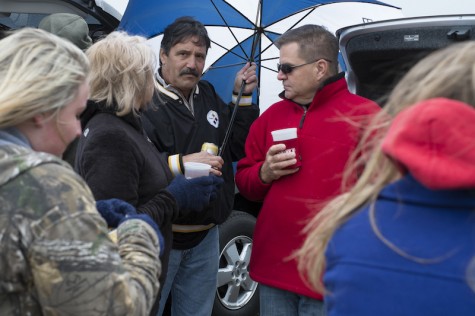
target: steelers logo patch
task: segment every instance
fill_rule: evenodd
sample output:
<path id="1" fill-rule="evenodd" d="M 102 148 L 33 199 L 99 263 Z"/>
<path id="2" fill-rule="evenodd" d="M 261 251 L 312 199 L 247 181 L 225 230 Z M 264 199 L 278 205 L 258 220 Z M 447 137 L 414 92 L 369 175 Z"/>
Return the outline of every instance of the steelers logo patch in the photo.
<path id="1" fill-rule="evenodd" d="M 215 111 L 211 110 L 210 110 L 207 115 L 207 119 L 210 125 L 211 125 L 216 128 L 218 128 L 219 124 L 219 119 L 218 115 Z"/>

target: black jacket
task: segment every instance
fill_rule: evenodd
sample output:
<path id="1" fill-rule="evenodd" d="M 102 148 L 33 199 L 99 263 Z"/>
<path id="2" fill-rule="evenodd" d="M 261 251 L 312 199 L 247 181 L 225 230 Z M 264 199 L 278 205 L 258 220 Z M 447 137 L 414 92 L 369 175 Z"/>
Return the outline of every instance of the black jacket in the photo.
<path id="1" fill-rule="evenodd" d="M 165 247 L 162 259 L 162 273 L 160 277 L 160 284 L 164 284 L 172 238 L 171 223 L 178 215 L 178 210 L 174 197 L 167 191 L 163 190 L 171 181 L 173 177 L 166 163 L 158 151 L 145 134 L 143 130 L 140 117 L 130 113 L 123 117 L 116 116 L 114 111 L 93 102 L 89 102 L 86 110 L 81 117 L 83 131 L 78 144 L 75 162 L 75 169 L 85 180 L 91 189 L 96 200 L 118 198 L 127 201 L 136 207 L 138 212 L 150 215 L 157 223 L 165 239 Z"/>
<path id="2" fill-rule="evenodd" d="M 220 147 L 223 141 L 231 116 L 234 103 L 227 104 L 219 97 L 214 88 L 209 82 L 201 80 L 193 93 L 194 115 L 189 110 L 180 96 L 166 89 L 159 84 L 159 92 L 154 97 L 153 104 L 144 114 L 143 122 L 146 132 L 159 151 L 167 156 L 179 154 L 184 155 L 199 152 L 203 143 L 207 142 L 212 143 Z M 217 199 L 204 212 L 192 213 L 186 216 L 178 218 L 174 223 L 188 225 L 220 224 L 225 221 L 232 209 L 235 190 L 234 180 L 233 161 L 237 161 L 244 156 L 244 146 L 250 125 L 259 115 L 259 109 L 255 104 L 248 106 L 242 106 L 238 109 L 232 131 L 230 135 L 226 149 L 222 156 L 224 163 L 222 171 L 225 182 Z M 174 240 L 173 249 L 187 249 L 193 247 L 201 241 L 206 235 L 206 231 L 194 233 L 174 233 Z"/>

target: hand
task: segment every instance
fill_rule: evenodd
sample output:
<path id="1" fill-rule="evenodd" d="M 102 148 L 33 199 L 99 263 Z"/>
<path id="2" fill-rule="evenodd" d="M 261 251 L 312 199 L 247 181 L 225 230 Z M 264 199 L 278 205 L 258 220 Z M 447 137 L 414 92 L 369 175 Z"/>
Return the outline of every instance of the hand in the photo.
<path id="1" fill-rule="evenodd" d="M 129 214 L 131 215 L 126 215 L 122 218 L 118 224 L 119 225 L 123 223 L 128 220 L 134 219 L 138 219 L 144 221 L 153 228 L 157 235 L 159 241 L 160 249 L 160 256 L 162 256 L 164 251 L 165 245 L 164 237 L 161 233 L 157 224 L 149 215 L 145 214 Z"/>
<path id="2" fill-rule="evenodd" d="M 224 163 L 224 161 L 222 157 L 213 155 L 205 151 L 190 154 L 182 157 L 183 161 L 183 163 L 188 162 L 198 162 L 208 164 L 212 166 L 211 173 L 217 176 L 221 176 L 222 174 L 221 170 Z"/>
<path id="3" fill-rule="evenodd" d="M 242 82 L 244 80 L 246 84 L 243 93 L 246 94 L 251 94 L 257 86 L 258 82 L 256 72 L 256 64 L 254 63 L 250 64 L 249 61 L 236 75 L 234 86 L 234 92 L 239 92 L 241 88 Z"/>
<path id="4" fill-rule="evenodd" d="M 300 169 L 296 168 L 286 169 L 291 166 L 297 162 L 294 152 L 289 152 L 287 153 L 283 152 L 286 148 L 284 144 L 278 144 L 270 147 L 266 155 L 266 158 L 259 172 L 259 176 L 264 183 L 270 183 L 273 181 L 278 179 L 283 176 L 295 173 Z"/>
<path id="5" fill-rule="evenodd" d="M 100 200 L 96 201 L 96 207 L 98 211 L 101 215 L 106 221 L 109 227 L 114 228 L 118 226 L 120 221 L 127 215 L 136 214 L 136 210 L 134 206 L 122 200 L 113 198 L 114 199 Z"/>
<path id="6" fill-rule="evenodd" d="M 192 179 L 187 179 L 182 175 L 175 176 L 175 178 L 166 189 L 173 195 L 180 210 L 202 211 L 209 203 L 217 198 L 218 191 L 224 182 L 223 178 L 212 175 L 194 178 Z"/>

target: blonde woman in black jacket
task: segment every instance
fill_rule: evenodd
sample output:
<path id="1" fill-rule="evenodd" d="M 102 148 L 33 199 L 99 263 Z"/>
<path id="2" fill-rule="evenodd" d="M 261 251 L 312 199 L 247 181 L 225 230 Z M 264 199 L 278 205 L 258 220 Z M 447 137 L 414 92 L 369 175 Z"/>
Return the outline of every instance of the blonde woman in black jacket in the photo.
<path id="1" fill-rule="evenodd" d="M 199 211 L 216 197 L 216 192 L 223 181 L 214 175 L 187 180 L 182 176 L 174 178 L 162 157 L 143 131 L 141 120 L 141 110 L 150 102 L 155 89 L 153 71 L 155 64 L 154 53 L 142 37 L 128 35 L 122 32 L 114 32 L 89 48 L 86 53 L 91 63 L 91 94 L 87 109 L 81 117 L 83 129 L 76 155 L 75 168 L 84 178 L 91 188 L 96 200 L 115 198 L 127 201 L 137 208 L 137 212 L 150 215 L 159 226 L 165 240 L 165 249 L 162 258 L 162 273 L 159 281 L 162 285 L 166 274 L 169 254 L 172 241 L 172 221 L 184 212 Z M 152 312 L 158 308 L 158 301 Z"/>

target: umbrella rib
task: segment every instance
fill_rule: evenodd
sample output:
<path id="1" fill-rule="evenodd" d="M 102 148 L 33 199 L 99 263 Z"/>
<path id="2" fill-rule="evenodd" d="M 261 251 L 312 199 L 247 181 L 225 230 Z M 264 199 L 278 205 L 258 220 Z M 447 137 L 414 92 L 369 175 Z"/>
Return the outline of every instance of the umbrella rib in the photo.
<path id="1" fill-rule="evenodd" d="M 242 59 L 247 60 L 247 56 L 248 57 L 247 55 L 245 59 L 243 56 L 242 56 L 236 53 L 222 45 L 214 41 L 212 41 L 212 43 L 220 47 L 225 50 L 226 50 L 227 53 L 230 53 Z"/>
<path id="2" fill-rule="evenodd" d="M 214 1 L 212 0 L 210 0 L 212 4 L 215 8 L 218 14 L 221 18 L 223 22 L 230 32 L 234 38 L 236 42 L 241 49 L 243 53 L 246 57 L 246 59 L 249 59 L 249 56 L 248 56 L 243 48 L 235 35 L 232 31 L 229 25 L 217 7 Z"/>
<path id="3" fill-rule="evenodd" d="M 248 62 L 246 61 L 239 63 L 230 64 L 219 66 L 212 66 L 208 67 L 208 70 L 206 71 L 217 69 L 227 68 L 237 66 L 242 66 L 246 64 Z"/>
<path id="4" fill-rule="evenodd" d="M 245 61 L 240 63 L 228 64 L 220 66 L 215 66 L 211 65 L 207 70 L 206 72 L 215 69 L 219 69 L 232 67 L 241 65 L 245 65 L 248 60 L 231 49 L 229 49 L 219 43 L 212 40 L 212 43 L 220 47 L 225 50 L 227 54 L 231 54 Z M 269 57 L 271 58 L 262 59 L 258 59 L 257 61 L 258 65 L 261 61 L 266 61 L 276 59 L 278 59 L 278 57 Z M 260 55 L 261 54 L 257 55 L 260 56 Z"/>
<path id="5" fill-rule="evenodd" d="M 258 11 L 256 15 L 256 23 L 254 24 L 257 28 L 253 38 L 253 40 L 250 57 L 247 55 L 242 46 L 235 36 L 233 32 L 232 32 L 224 19 L 223 20 L 248 60 L 253 63 L 254 59 L 254 56 L 257 45 L 258 37 L 259 39 L 262 32 L 262 28 L 258 24 L 262 6 L 262 0 L 259 1 Z M 227 144 L 234 122 L 239 105 L 246 83 L 243 79 L 241 85 L 234 108 L 232 112 L 228 128 L 227 128 L 222 145 L 219 149 L 218 155 L 221 156 L 226 148 Z M 211 1 L 216 8 L 215 3 L 211 0 Z M 218 11 L 221 17 L 223 16 Z"/>
<path id="6" fill-rule="evenodd" d="M 292 29 L 297 25 L 309 15 L 315 10 L 316 10 L 317 7 L 321 6 L 321 4 L 319 5 L 317 5 L 313 7 L 302 17 L 295 23 L 289 28 L 286 30 L 288 30 Z"/>
<path id="7" fill-rule="evenodd" d="M 268 58 L 260 59 L 261 63 L 263 61 L 275 60 L 280 58 L 278 57 L 270 57 Z"/>
<path id="8" fill-rule="evenodd" d="M 262 0 L 259 0 L 258 9 L 256 15 L 256 21 L 254 25 L 257 27 L 256 32 L 255 32 L 252 44 L 250 59 L 249 61 L 253 63 L 254 59 L 255 52 L 257 48 L 257 43 L 261 36 L 262 30 L 260 23 L 262 16 Z"/>
<path id="9" fill-rule="evenodd" d="M 319 5 L 312 7 L 308 12 L 295 23 L 289 28 L 288 29 L 288 30 L 292 29 L 297 25 L 304 19 L 314 11 Z M 261 47 L 260 55 L 266 51 L 275 44 L 273 43 L 275 42 L 271 42 L 271 44 L 267 45 L 263 50 Z M 265 31 L 271 33 L 278 34 L 278 33 L 267 31 Z"/>
<path id="10" fill-rule="evenodd" d="M 261 68 L 264 68 L 270 71 L 277 73 L 277 70 L 271 68 L 263 65 L 261 65 Z"/>
<path id="11" fill-rule="evenodd" d="M 269 49 L 274 45 L 275 45 L 273 41 L 271 41 L 269 37 L 268 36 L 266 37 L 272 42 L 268 45 L 263 49 L 261 47 L 260 55 L 261 55 Z"/>
<path id="12" fill-rule="evenodd" d="M 254 57 L 259 57 L 274 45 L 274 42 L 266 35 L 270 42 L 271 43 L 264 48 L 261 47 L 260 52 L 257 56 Z M 266 60 L 268 59 L 256 58 L 259 59 L 261 61 Z M 281 35 L 281 34 L 276 33 L 272 32 L 268 32 L 270 33 Z M 275 58 L 269 58 L 272 59 L 277 59 Z M 268 31 L 266 31 L 267 34 Z"/>

